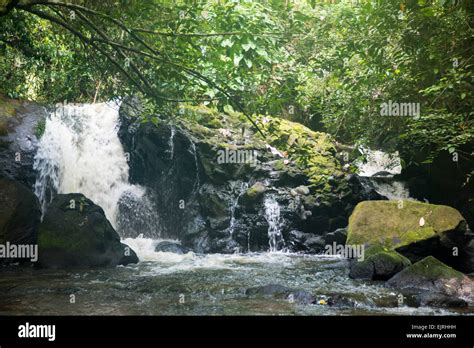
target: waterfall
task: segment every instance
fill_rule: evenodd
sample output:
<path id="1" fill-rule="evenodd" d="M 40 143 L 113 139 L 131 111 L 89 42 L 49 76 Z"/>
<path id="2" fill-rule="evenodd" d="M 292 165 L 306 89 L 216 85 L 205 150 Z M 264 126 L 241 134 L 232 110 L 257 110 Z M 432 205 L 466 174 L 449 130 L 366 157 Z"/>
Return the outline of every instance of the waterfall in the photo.
<path id="1" fill-rule="evenodd" d="M 358 163 L 359 175 L 364 176 L 370 177 L 379 173 L 384 173 L 390 175 L 400 174 L 402 170 L 401 163 L 398 151 L 391 153 L 386 153 L 382 151 L 376 150 L 372 150 L 364 148 L 360 148 L 360 152 L 366 156 L 367 163 Z"/>
<path id="2" fill-rule="evenodd" d="M 265 197 L 264 203 L 265 213 L 265 218 L 268 223 L 269 250 L 268 251 L 273 252 L 280 250 L 284 242 L 283 237 L 281 232 L 281 228 L 282 224 L 280 212 L 280 207 L 278 203 L 272 195 Z"/>
<path id="3" fill-rule="evenodd" d="M 401 162 L 398 151 L 393 153 L 386 153 L 382 151 L 363 148 L 359 151 L 366 156 L 367 163 L 358 163 L 359 173 L 360 176 L 369 177 L 374 189 L 381 195 L 386 197 L 390 200 L 409 199 L 409 191 L 406 185 L 403 181 L 393 179 L 393 175 L 400 174 L 402 169 Z"/>
<path id="4" fill-rule="evenodd" d="M 248 183 L 242 181 L 240 187 L 235 188 L 234 184 L 233 191 L 237 190 L 236 196 L 235 197 L 230 203 L 230 215 L 231 217 L 228 230 L 229 230 L 230 235 L 232 235 L 234 231 L 235 227 L 235 211 L 239 201 L 240 197 L 244 194 L 248 187 Z"/>
<path id="5" fill-rule="evenodd" d="M 174 126 L 171 126 L 170 129 L 170 137 L 168 143 L 169 151 L 170 155 L 170 159 L 173 159 L 174 157 L 174 138 L 176 131 Z"/>
<path id="6" fill-rule="evenodd" d="M 196 177 L 193 191 L 194 191 L 198 190 L 200 186 L 199 171 L 199 165 L 197 155 L 197 151 L 195 143 L 193 142 L 191 138 L 189 138 L 190 144 L 190 150 L 193 155 L 196 169 Z"/>
<path id="7" fill-rule="evenodd" d="M 371 180 L 375 190 L 381 195 L 386 197 L 390 200 L 408 199 L 412 199 L 409 195 L 409 191 L 407 187 L 405 182 L 397 180 L 393 180 L 393 178 L 389 177 L 372 177 Z"/>
<path id="8" fill-rule="evenodd" d="M 119 225 L 124 225 L 127 218 L 118 216 L 119 204 L 125 207 L 133 202 L 133 211 L 143 219 L 150 213 L 150 209 L 142 205 L 149 205 L 148 200 L 144 199 L 145 189 L 128 183 L 129 169 L 127 159 L 117 133 L 119 118 L 118 112 L 119 106 L 115 103 L 100 103 L 98 104 L 68 104 L 58 106 L 49 116 L 46 122 L 45 131 L 40 141 L 37 153 L 34 160 L 34 168 L 37 173 L 35 192 L 41 203 L 44 212 L 55 193 L 81 193 L 103 208 L 107 218 L 117 230 Z M 145 211 L 145 216 L 140 213 Z"/>

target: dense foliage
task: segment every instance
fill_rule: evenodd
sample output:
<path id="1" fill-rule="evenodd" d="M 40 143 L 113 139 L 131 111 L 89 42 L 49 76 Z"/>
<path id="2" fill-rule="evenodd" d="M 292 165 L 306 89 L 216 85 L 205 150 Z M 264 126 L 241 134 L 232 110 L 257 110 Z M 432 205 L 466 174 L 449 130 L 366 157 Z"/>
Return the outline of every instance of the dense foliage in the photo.
<path id="1" fill-rule="evenodd" d="M 182 101 L 200 103 L 221 109 L 231 106 L 242 109 L 248 115 L 269 114 L 301 122 L 316 130 L 327 131 L 343 142 L 402 151 L 405 161 L 430 162 L 443 151 L 459 152 L 464 159 L 472 163 L 473 125 L 473 1 L 436 0 L 346 1 L 217 0 L 194 3 L 167 1 L 39 1 L 23 0 L 16 3 L 12 10 L 0 17 L 0 88 L 11 97 L 26 98 L 44 102 L 105 100 L 130 94 L 143 95 L 155 111 L 165 107 L 173 109 Z M 401 116 L 381 116 L 382 105 L 387 102 L 420 104 L 420 113 Z"/>

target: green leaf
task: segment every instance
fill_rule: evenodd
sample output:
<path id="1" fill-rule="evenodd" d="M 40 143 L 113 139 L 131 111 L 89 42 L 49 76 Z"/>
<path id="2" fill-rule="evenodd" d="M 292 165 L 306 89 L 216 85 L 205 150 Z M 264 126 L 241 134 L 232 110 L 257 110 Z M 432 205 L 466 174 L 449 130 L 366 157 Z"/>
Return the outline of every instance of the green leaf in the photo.
<path id="1" fill-rule="evenodd" d="M 234 55 L 234 59 L 233 60 L 234 66 L 239 66 L 240 61 L 243 59 L 243 55 L 239 55 L 238 54 Z"/>
<path id="2" fill-rule="evenodd" d="M 226 112 L 228 114 L 234 113 L 235 112 L 232 106 L 233 105 L 228 104 L 223 107 L 224 112 Z"/>
<path id="3" fill-rule="evenodd" d="M 255 49 L 256 47 L 255 43 L 251 41 L 250 40 L 247 44 L 243 44 L 242 47 L 246 52 L 250 49 Z"/>
<path id="4" fill-rule="evenodd" d="M 229 39 L 226 39 L 222 41 L 221 46 L 224 47 L 232 47 L 234 43 L 234 42 Z"/>

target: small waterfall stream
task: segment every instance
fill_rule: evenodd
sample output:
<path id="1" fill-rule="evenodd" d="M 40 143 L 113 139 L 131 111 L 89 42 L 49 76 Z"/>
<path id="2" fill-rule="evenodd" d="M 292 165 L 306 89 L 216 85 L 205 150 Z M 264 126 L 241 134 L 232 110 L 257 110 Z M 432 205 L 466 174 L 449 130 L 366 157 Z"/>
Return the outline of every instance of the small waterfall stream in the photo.
<path id="1" fill-rule="evenodd" d="M 375 190 L 381 195 L 386 197 L 390 200 L 410 199 L 409 192 L 405 182 L 393 178 L 394 175 L 400 174 L 402 169 L 400 157 L 398 152 L 392 153 L 387 153 L 377 150 L 371 150 L 364 148 L 360 148 L 361 153 L 365 154 L 367 162 L 358 164 L 359 171 L 359 175 L 365 177 L 369 178 Z"/>
<path id="2" fill-rule="evenodd" d="M 170 159 L 173 159 L 174 157 L 174 137 L 176 133 L 176 130 L 174 126 L 171 126 L 170 129 L 171 129 L 170 133 L 170 137 L 168 143 L 169 150 L 168 150 L 170 154 Z"/>
<path id="3" fill-rule="evenodd" d="M 52 112 L 46 122 L 45 131 L 39 143 L 38 151 L 34 161 L 34 168 L 37 172 L 37 179 L 35 185 L 35 192 L 41 203 L 44 212 L 56 193 L 81 193 L 103 208 L 107 218 L 116 229 L 120 226 L 126 226 L 134 216 L 119 216 L 119 204 L 124 207 L 131 206 L 136 218 L 146 225 L 147 218 L 156 221 L 148 199 L 144 199 L 146 192 L 142 187 L 128 183 L 129 168 L 123 148 L 117 134 L 119 117 L 118 113 L 119 105 L 111 102 L 95 104 L 71 104 L 61 105 Z"/>
<path id="4" fill-rule="evenodd" d="M 280 207 L 278 203 L 272 195 L 266 197 L 264 201 L 265 213 L 265 218 L 268 223 L 269 251 L 274 252 L 280 250 L 284 243 L 283 236 L 281 232 L 282 219 L 281 221 Z"/>
<path id="5" fill-rule="evenodd" d="M 231 236 L 234 232 L 236 219 L 235 218 L 235 211 L 237 207 L 239 199 L 245 192 L 248 188 L 249 184 L 245 182 L 241 182 L 240 186 L 235 185 L 235 182 L 233 189 L 236 193 L 235 198 L 232 200 L 229 208 L 230 212 L 230 216 L 231 216 L 228 230 Z"/>

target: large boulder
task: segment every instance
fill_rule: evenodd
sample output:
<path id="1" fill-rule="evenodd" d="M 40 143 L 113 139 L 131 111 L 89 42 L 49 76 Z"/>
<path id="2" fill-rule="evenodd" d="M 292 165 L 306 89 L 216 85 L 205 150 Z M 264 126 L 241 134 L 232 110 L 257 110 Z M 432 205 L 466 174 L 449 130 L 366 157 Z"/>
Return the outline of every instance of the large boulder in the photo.
<path id="1" fill-rule="evenodd" d="M 121 126 L 118 134 L 126 152 L 130 154 L 130 182 L 147 188 L 160 217 L 161 236 L 182 241 L 183 245 L 199 252 L 268 251 L 273 231 L 279 239 L 271 242 L 279 249 L 285 248 L 296 251 L 318 252 L 325 246 L 318 242 L 325 234 L 347 226 L 348 217 L 357 203 L 362 200 L 381 197 L 364 187 L 359 178 L 346 169 L 338 158 L 334 140 L 328 134 L 312 131 L 300 124 L 271 117 L 256 117 L 256 122 L 266 135 L 265 140 L 242 114 L 229 110 L 224 114 L 202 106 L 183 105 L 176 120 L 162 120 L 156 123 L 140 122 L 141 104 L 135 99 L 125 99 L 120 111 Z"/>
<path id="2" fill-rule="evenodd" d="M 474 281 L 463 274 L 444 264 L 432 256 L 428 256 L 422 260 L 408 267 L 388 280 L 385 285 L 406 291 L 425 292 L 440 294 L 447 296 L 474 298 Z"/>
<path id="3" fill-rule="evenodd" d="M 375 246 L 365 251 L 364 260 L 356 260 L 358 259 L 351 260 L 349 277 L 356 279 L 385 280 L 389 279 L 396 274 L 411 264 L 410 260 L 393 250 L 386 250 L 379 246 Z"/>
<path id="4" fill-rule="evenodd" d="M 119 236 L 105 216 L 104 211 L 90 200 L 81 194 L 72 193 L 70 194 L 60 194 L 55 197 L 49 206 L 40 227 L 38 236 L 39 254 L 39 263 L 42 267 L 53 268 L 82 268 L 123 265 L 131 263 L 137 263 L 138 259 L 134 251 L 126 245 L 121 243 Z"/>
<path id="5" fill-rule="evenodd" d="M 25 186 L 18 182 L 2 177 L 0 177 L 0 244 L 4 246 L 7 242 L 13 245 L 29 245 L 36 244 L 37 240 L 38 229 L 41 217 L 41 212 L 38 200 L 34 194 Z"/>
<path id="6" fill-rule="evenodd" d="M 472 259 L 468 247 L 472 237 L 463 217 L 456 209 L 447 206 L 430 204 L 407 200 L 399 201 L 366 201 L 358 204 L 349 219 L 347 244 L 362 244 L 367 247 L 374 246 L 381 246 L 390 250 L 396 250 L 414 262 L 418 261 L 427 256 L 432 255 L 464 272 L 473 272 L 469 265 Z"/>

